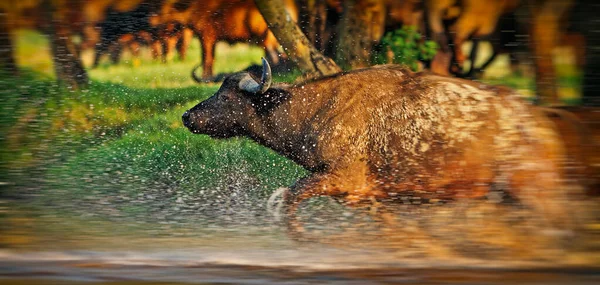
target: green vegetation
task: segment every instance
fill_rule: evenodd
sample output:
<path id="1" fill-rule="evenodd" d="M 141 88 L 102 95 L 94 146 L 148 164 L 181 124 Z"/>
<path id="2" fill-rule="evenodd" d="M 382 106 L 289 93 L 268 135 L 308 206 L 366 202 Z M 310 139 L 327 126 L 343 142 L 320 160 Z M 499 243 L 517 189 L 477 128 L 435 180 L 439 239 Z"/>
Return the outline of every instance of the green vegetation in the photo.
<path id="1" fill-rule="evenodd" d="M 436 54 L 438 46 L 434 41 L 427 40 L 423 40 L 421 35 L 414 26 L 406 26 L 402 28 L 386 34 L 382 39 L 377 49 L 379 51 L 373 54 L 373 62 L 379 64 L 390 63 L 388 53 L 391 53 L 391 63 L 406 65 L 416 72 L 418 69 L 418 61 L 430 61 Z"/>
<path id="2" fill-rule="evenodd" d="M 181 125 L 181 114 L 187 109 L 213 94 L 218 88 L 218 84 L 197 85 L 190 78 L 190 71 L 199 60 L 197 42 L 192 46 L 187 61 L 174 60 L 167 65 L 154 61 L 144 52 L 140 60 L 125 55 L 121 64 L 113 66 L 106 64 L 90 72 L 92 83 L 87 91 L 70 91 L 56 85 L 53 78 L 47 74 L 50 60 L 48 54 L 36 55 L 36 60 L 46 61 L 46 64 L 26 63 L 25 52 L 32 49 L 31 44 L 44 44 L 44 38 L 34 33 L 26 33 L 19 39 L 18 58 L 25 67 L 17 78 L 4 75 L 0 77 L 0 103 L 2 110 L 0 117 L 0 182 L 3 182 L 2 195 L 10 197 L 37 197 L 29 200 L 28 206 L 50 208 L 59 212 L 66 211 L 110 216 L 114 214 L 131 218 L 149 217 L 169 209 L 182 209 L 201 211 L 212 203 L 232 202 L 231 195 L 240 195 L 239 191 L 244 191 L 264 207 L 264 199 L 276 188 L 289 185 L 299 177 L 305 175 L 305 171 L 290 161 L 246 139 L 215 140 L 203 135 L 193 135 Z M 231 72 L 260 61 L 261 49 L 245 45 L 223 46 L 217 52 L 216 72 Z M 112 212 L 106 212 L 108 202 Z M 230 189 L 233 183 L 238 189 Z"/>

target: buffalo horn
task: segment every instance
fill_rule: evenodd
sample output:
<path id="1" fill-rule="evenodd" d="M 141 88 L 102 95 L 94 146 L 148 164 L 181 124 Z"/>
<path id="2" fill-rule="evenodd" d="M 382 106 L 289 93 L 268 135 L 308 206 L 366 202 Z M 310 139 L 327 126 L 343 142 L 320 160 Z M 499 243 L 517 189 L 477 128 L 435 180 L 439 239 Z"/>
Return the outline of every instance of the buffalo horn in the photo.
<path id="1" fill-rule="evenodd" d="M 239 84 L 239 88 L 248 92 L 257 94 L 261 94 L 265 92 L 270 88 L 272 81 L 272 75 L 270 66 L 266 59 L 262 58 L 263 70 L 261 78 L 260 83 L 254 79 L 248 74 L 240 80 Z"/>

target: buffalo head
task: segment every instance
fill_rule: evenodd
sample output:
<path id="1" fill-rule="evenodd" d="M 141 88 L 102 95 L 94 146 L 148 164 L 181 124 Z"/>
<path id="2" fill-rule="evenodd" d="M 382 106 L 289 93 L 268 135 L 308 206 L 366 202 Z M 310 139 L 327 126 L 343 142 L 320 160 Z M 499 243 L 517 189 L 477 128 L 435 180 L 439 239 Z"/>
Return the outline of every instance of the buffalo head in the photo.
<path id="1" fill-rule="evenodd" d="M 211 97 L 195 106 L 183 114 L 182 119 L 183 123 L 191 132 L 199 134 L 206 134 L 212 137 L 221 138 L 226 138 L 244 135 L 248 126 L 253 120 L 258 118 L 256 97 L 259 97 L 267 91 L 271 85 L 272 77 L 270 66 L 266 60 L 262 57 L 262 75 L 254 74 L 250 72 L 240 72 L 232 75 L 226 78 L 218 91 Z"/>

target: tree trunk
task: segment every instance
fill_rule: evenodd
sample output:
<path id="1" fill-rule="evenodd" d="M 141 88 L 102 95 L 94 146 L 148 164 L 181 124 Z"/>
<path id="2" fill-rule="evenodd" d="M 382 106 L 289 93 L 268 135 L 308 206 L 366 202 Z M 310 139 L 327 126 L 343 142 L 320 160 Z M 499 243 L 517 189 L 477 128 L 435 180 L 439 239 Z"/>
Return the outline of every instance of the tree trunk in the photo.
<path id="1" fill-rule="evenodd" d="M 283 47 L 286 53 L 308 77 L 314 77 L 327 75 L 336 73 L 342 71 L 331 59 L 326 57 L 316 49 L 302 32 L 299 26 L 291 20 L 291 17 L 286 13 L 282 0 L 254 0 L 257 6 L 271 30 L 279 42 Z"/>
<path id="2" fill-rule="evenodd" d="M 17 70 L 14 58 L 13 48 L 11 35 L 7 20 L 7 12 L 3 10 L 0 10 L 0 68 L 6 71 L 10 74 L 16 74 Z"/>
<path id="3" fill-rule="evenodd" d="M 593 1 L 577 1 L 576 11 L 574 14 L 578 20 L 577 30 L 585 36 L 586 43 L 585 48 L 585 57 L 583 71 L 582 101 L 584 105 L 589 106 L 600 107 L 600 95 L 598 91 L 600 88 L 600 17 L 597 12 L 600 7 L 600 3 Z"/>
<path id="4" fill-rule="evenodd" d="M 344 2 L 344 10 L 342 18 L 339 25 L 340 29 L 338 33 L 336 61 L 343 66 L 348 67 L 355 68 L 368 66 L 373 45 L 379 41 L 383 35 L 385 27 L 385 3 L 381 0 L 349 0 Z"/>
<path id="5" fill-rule="evenodd" d="M 68 27 L 68 23 L 63 19 L 57 15 L 56 8 L 51 0 L 45 0 L 43 4 L 45 17 L 49 25 L 45 31 L 49 38 L 56 76 L 59 81 L 65 83 L 69 88 L 76 89 L 86 88 L 88 82 L 88 76 L 80 60 L 77 56 L 75 47 L 69 38 Z"/>
<path id="6" fill-rule="evenodd" d="M 325 47 L 324 41 L 327 18 L 327 6 L 324 1 L 310 0 L 299 0 L 298 2 L 300 14 L 299 23 L 302 30 L 309 40 L 320 52 L 324 53 Z"/>

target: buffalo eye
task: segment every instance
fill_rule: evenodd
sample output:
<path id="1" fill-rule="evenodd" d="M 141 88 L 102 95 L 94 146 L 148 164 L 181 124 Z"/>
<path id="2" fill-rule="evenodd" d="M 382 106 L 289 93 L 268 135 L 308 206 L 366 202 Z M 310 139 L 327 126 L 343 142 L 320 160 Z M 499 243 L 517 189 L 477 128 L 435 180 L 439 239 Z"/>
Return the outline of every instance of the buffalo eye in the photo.
<path id="1" fill-rule="evenodd" d="M 234 95 L 229 92 L 225 93 L 224 93 L 222 97 L 222 100 L 226 102 L 230 101 L 234 99 Z"/>

